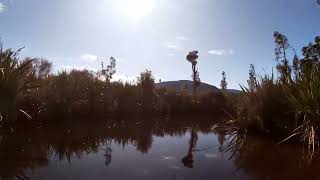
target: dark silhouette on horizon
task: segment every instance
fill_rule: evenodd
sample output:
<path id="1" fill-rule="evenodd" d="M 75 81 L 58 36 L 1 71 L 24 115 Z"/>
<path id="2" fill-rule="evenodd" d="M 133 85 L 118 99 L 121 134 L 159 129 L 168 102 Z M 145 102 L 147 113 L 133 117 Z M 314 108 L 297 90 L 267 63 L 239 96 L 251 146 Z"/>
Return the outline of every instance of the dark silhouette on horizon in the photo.
<path id="1" fill-rule="evenodd" d="M 198 51 L 190 51 L 188 55 L 186 57 L 187 61 L 189 61 L 191 63 L 192 67 L 192 72 L 193 88 L 193 97 L 195 102 L 196 98 L 196 90 L 197 88 L 200 84 L 201 80 L 200 80 L 198 68 L 196 67 L 198 62 L 197 60 L 199 56 L 198 55 Z"/>

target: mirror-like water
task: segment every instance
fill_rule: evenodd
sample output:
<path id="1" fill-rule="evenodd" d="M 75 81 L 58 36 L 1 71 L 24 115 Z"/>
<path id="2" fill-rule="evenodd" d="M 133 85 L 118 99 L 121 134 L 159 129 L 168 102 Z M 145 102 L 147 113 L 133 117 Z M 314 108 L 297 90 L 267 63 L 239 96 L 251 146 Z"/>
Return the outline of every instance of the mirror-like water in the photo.
<path id="1" fill-rule="evenodd" d="M 209 128 L 213 123 L 209 121 L 198 123 L 183 122 L 175 121 L 174 123 L 151 120 L 147 122 L 108 121 L 108 123 L 103 121 L 88 121 L 74 125 L 62 125 L 51 127 L 22 128 L 11 131 L 2 131 L 0 137 L 0 178 L 5 179 L 108 179 L 219 179 L 273 179 L 316 178 L 320 174 L 317 170 L 320 164 L 315 161 L 307 165 L 301 156 L 301 150 L 291 145 L 278 146 L 274 143 L 267 140 L 249 137 L 241 150 L 224 152 L 230 140 L 223 131 L 213 131 Z"/>

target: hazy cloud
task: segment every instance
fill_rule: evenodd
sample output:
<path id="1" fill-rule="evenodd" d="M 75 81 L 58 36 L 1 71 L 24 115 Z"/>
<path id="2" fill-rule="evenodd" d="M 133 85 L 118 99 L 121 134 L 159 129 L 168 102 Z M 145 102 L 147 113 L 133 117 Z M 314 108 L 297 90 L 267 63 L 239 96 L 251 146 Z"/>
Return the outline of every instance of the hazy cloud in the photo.
<path id="1" fill-rule="evenodd" d="M 79 57 L 73 58 L 75 57 L 44 57 L 47 59 L 53 62 L 54 62 L 53 67 L 53 71 L 57 73 L 57 72 L 61 72 L 63 70 L 70 72 L 72 69 L 78 70 L 82 70 L 86 69 L 92 71 L 96 71 L 98 70 L 97 65 L 99 68 L 99 64 L 87 62 L 88 61 L 80 61 L 79 63 Z"/>
<path id="2" fill-rule="evenodd" d="M 122 63 L 126 61 L 126 59 L 122 57 L 113 57 L 115 58 L 117 63 L 120 62 L 118 63 Z"/>
<path id="3" fill-rule="evenodd" d="M 62 69 L 59 70 L 63 70 L 70 71 L 74 69 L 77 70 L 83 70 L 86 68 L 84 66 L 70 65 L 61 65 L 58 67 Z"/>
<path id="4" fill-rule="evenodd" d="M 163 46 L 170 50 L 176 51 L 180 51 L 183 50 L 183 49 L 180 43 L 178 42 L 173 41 L 169 41 L 164 43 L 163 42 Z"/>
<path id="5" fill-rule="evenodd" d="M 125 74 L 115 74 L 112 79 L 111 81 L 115 82 L 116 81 L 128 82 L 135 83 L 136 79 L 137 79 L 136 76 L 129 76 Z"/>
<path id="6" fill-rule="evenodd" d="M 87 65 L 81 65 L 65 64 L 59 64 L 61 65 L 56 65 L 54 69 L 56 72 L 65 71 L 70 72 L 68 71 L 75 70 L 84 70 L 95 71 L 95 72 L 99 70 L 97 69 Z"/>
<path id="7" fill-rule="evenodd" d="M 166 46 L 170 49 L 174 49 L 174 50 L 178 49 L 178 46 L 173 44 L 169 44 Z"/>
<path id="8" fill-rule="evenodd" d="M 176 43 L 172 42 L 165 42 L 164 45 L 166 48 L 173 50 L 179 50 L 180 49 Z"/>
<path id="9" fill-rule="evenodd" d="M 81 59 L 87 62 L 95 62 L 96 61 L 98 57 L 96 55 L 90 54 L 83 54 L 81 57 Z"/>
<path id="10" fill-rule="evenodd" d="M 170 50 L 179 51 L 183 51 L 184 49 L 183 47 L 184 45 L 186 43 L 181 41 L 185 41 L 189 40 L 189 38 L 184 36 L 176 36 L 175 38 L 169 41 L 164 42 L 162 45 L 168 49 Z M 171 56 L 173 55 L 168 55 Z"/>
<path id="11" fill-rule="evenodd" d="M 214 49 L 207 52 L 210 54 L 219 56 L 228 55 L 233 55 L 235 53 L 233 49 Z"/>
<path id="12" fill-rule="evenodd" d="M 177 36 L 176 38 L 177 40 L 186 41 L 190 39 L 184 36 Z"/>
<path id="13" fill-rule="evenodd" d="M 100 69 L 96 68 L 86 65 L 82 65 L 66 64 L 53 64 L 53 72 L 55 73 L 62 72 L 64 71 L 69 72 L 73 70 L 86 70 L 96 72 Z"/>
<path id="14" fill-rule="evenodd" d="M 0 4 L 0 13 L 4 11 L 6 7 L 1 1 Z"/>

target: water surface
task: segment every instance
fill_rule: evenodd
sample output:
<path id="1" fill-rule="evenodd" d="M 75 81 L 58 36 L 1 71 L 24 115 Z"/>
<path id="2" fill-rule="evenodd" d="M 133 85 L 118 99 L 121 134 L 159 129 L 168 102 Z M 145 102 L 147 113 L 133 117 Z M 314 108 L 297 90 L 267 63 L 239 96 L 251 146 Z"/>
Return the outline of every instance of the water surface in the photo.
<path id="1" fill-rule="evenodd" d="M 201 123 L 159 120 L 139 121 L 113 120 L 115 121 L 90 121 L 74 124 L 45 127 L 41 126 L 34 128 L 25 128 L 2 132 L 0 142 L 0 178 L 5 179 L 138 179 L 249 179 L 282 179 L 317 178 L 319 163 L 312 163 L 307 165 L 301 157 L 301 150 L 295 146 L 291 145 L 278 146 L 273 142 L 264 139 L 252 137 L 248 138 L 241 151 L 232 149 L 225 153 L 229 140 L 224 131 L 213 131 L 210 127 L 215 123 L 209 120 Z"/>

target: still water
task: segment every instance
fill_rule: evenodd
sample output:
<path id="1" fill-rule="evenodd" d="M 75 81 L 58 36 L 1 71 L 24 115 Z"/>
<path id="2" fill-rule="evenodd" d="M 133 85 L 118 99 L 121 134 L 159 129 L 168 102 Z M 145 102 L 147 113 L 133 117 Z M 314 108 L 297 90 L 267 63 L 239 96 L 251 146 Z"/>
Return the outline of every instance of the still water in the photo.
<path id="1" fill-rule="evenodd" d="M 91 121 L 80 123 L 46 127 L 41 126 L 4 131 L 0 134 L 0 178 L 5 179 L 129 179 L 250 179 L 305 179 L 318 178 L 320 174 L 318 170 L 320 166 L 317 162 L 306 163 L 301 155 L 301 150 L 292 145 L 285 145 L 279 146 L 268 140 L 251 137 L 247 137 L 242 149 L 233 148 L 226 152 L 230 139 L 224 131 L 213 131 L 210 127 L 215 123 L 208 121 L 199 123 L 189 122 L 153 120 L 147 122 L 133 121 Z"/>

